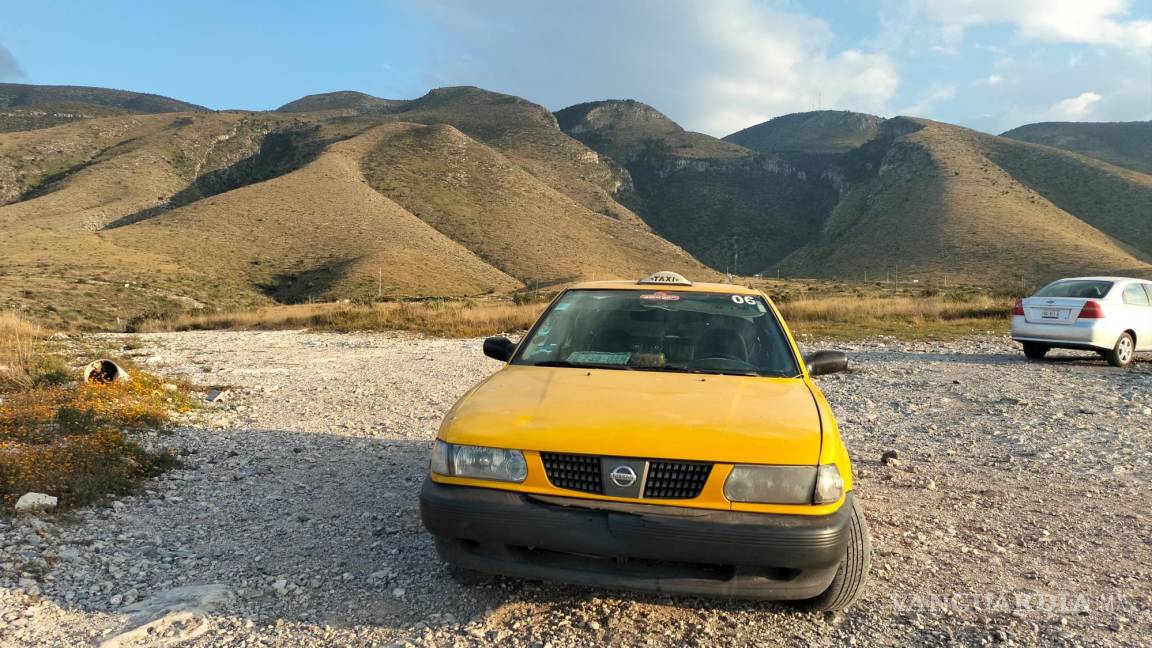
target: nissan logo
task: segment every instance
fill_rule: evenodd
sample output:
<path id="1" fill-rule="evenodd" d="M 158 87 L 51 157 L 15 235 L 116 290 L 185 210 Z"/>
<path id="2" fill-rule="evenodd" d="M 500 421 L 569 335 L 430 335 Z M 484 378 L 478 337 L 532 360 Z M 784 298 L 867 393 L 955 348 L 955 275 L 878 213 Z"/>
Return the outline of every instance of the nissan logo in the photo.
<path id="1" fill-rule="evenodd" d="M 630 466 L 624 465 L 620 465 L 615 468 L 609 473 L 609 477 L 616 486 L 623 488 L 631 486 L 637 479 L 637 474 Z"/>

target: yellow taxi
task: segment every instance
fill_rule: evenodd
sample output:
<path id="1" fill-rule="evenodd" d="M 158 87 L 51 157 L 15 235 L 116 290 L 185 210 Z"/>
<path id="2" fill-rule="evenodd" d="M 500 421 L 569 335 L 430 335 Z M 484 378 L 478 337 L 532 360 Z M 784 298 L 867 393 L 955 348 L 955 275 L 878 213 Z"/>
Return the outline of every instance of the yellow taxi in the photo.
<path id="1" fill-rule="evenodd" d="M 728 284 L 692 283 L 676 273 L 662 272 L 642 280 L 583 283 L 561 292 L 518 344 L 502 336 L 486 339 L 484 353 L 507 364 L 464 395 L 446 415 L 437 437 L 420 499 L 423 524 L 435 537 L 438 552 L 457 581 L 474 584 L 496 575 L 657 592 L 798 601 L 807 609 L 832 610 L 849 607 L 861 594 L 870 563 L 870 535 L 859 503 L 853 495 L 850 461 L 829 405 L 811 376 L 847 369 L 845 354 L 828 350 L 803 357 L 772 301 L 758 290 Z"/>

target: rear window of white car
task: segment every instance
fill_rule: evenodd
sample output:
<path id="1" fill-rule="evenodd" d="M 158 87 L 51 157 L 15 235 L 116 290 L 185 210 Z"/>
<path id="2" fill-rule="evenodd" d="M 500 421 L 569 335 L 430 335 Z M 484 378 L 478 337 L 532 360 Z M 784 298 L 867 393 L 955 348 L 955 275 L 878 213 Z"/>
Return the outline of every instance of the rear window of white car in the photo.
<path id="1" fill-rule="evenodd" d="M 1124 303 L 1131 305 L 1150 306 L 1149 298 L 1140 284 L 1131 284 L 1125 288 L 1123 295 Z"/>
<path id="2" fill-rule="evenodd" d="M 1097 280 L 1070 280 L 1066 281 L 1058 281 L 1047 286 L 1038 291 L 1034 296 L 1038 297 L 1075 298 L 1099 299 L 1106 296 L 1113 286 L 1113 282 Z"/>

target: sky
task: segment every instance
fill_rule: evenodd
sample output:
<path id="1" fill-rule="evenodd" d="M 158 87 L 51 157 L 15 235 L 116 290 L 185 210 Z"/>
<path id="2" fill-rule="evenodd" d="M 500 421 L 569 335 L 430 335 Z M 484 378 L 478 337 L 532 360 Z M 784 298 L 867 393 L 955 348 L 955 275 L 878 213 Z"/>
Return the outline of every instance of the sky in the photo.
<path id="1" fill-rule="evenodd" d="M 200 0 L 189 3 L 120 0 L 37 2 L 6 1 L 0 17 L 0 81 L 109 87 L 161 94 L 217 109 L 271 109 L 307 94 L 352 89 L 387 98 L 415 98 L 438 86 L 470 85 L 521 96 L 555 110 L 584 101 L 630 98 L 648 103 L 689 129 L 721 136 L 785 113 L 819 109 L 853 110 L 887 116 L 900 114 L 927 117 L 994 133 L 1037 121 L 1152 121 L 1152 0 L 588 0 L 562 3 L 537 0 L 329 0 L 325 2 Z"/>

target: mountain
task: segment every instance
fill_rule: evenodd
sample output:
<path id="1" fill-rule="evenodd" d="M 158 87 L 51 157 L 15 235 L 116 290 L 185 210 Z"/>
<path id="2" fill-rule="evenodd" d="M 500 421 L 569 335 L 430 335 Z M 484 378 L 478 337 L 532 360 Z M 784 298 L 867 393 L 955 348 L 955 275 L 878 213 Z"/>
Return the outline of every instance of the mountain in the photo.
<path id="1" fill-rule="evenodd" d="M 64 123 L 101 116 L 124 114 L 148 114 L 174 112 L 207 111 L 204 107 L 158 95 L 101 88 L 77 86 L 43 86 L 22 84 L 0 83 L 0 133 L 50 127 Z"/>
<path id="2" fill-rule="evenodd" d="M 577 105 L 556 114 L 566 132 L 603 154 L 617 156 L 632 177 L 631 195 L 621 197 L 659 233 L 714 267 L 795 276 L 863 279 L 895 272 L 927 279 L 953 278 L 990 284 L 1010 278 L 1041 282 L 1062 274 L 1113 271 L 1150 274 L 1152 256 L 1151 177 L 1069 152 L 986 135 L 946 124 L 905 117 L 889 119 L 842 111 L 821 111 L 783 116 L 728 136 L 722 141 L 685 131 L 650 107 L 634 102 L 611 101 Z"/>
<path id="3" fill-rule="evenodd" d="M 337 111 L 349 114 L 360 114 L 389 113 L 408 104 L 408 101 L 383 99 L 359 92 L 348 91 L 337 92 L 309 95 L 286 104 L 278 108 L 276 112 L 304 112 Z"/>
<path id="4" fill-rule="evenodd" d="M 564 132 L 619 162 L 626 164 L 647 153 L 646 149 L 655 144 L 669 150 L 661 152 L 682 159 L 733 159 L 749 157 L 750 151 L 740 146 L 735 146 L 706 135 L 687 131 L 666 116 L 650 106 L 634 100 L 609 100 L 579 104 L 563 109 L 555 114 L 559 126 Z"/>
<path id="5" fill-rule="evenodd" d="M 841 153 L 858 148 L 876 136 L 883 119 L 874 115 L 844 111 L 825 110 L 784 115 L 726 136 L 724 140 L 755 150 L 769 153 L 778 152 Z"/>
<path id="6" fill-rule="evenodd" d="M 1002 133 L 1003 137 L 1070 150 L 1143 173 L 1152 174 L 1152 121 L 1136 122 L 1085 123 L 1081 122 L 1048 122 L 1025 125 Z"/>
<path id="7" fill-rule="evenodd" d="M 657 233 L 680 246 L 714 268 L 745 274 L 762 271 L 817 235 L 822 217 L 839 200 L 837 171 L 824 172 L 810 160 L 762 153 L 699 133 L 689 132 L 655 109 L 637 101 L 614 100 L 579 104 L 555 113 L 563 132 L 623 166 L 630 180 L 616 192 L 621 201 L 642 217 Z"/>
<path id="8" fill-rule="evenodd" d="M 267 112 L 213 111 L 162 97 L 95 89 L 6 87 L 3 112 L 60 121 L 0 132 L 0 308 L 17 310 L 55 326 L 105 328 L 188 309 L 228 309 L 304 301 L 487 295 L 563 284 L 585 278 L 631 278 L 664 268 L 707 281 L 726 271 L 856 280 L 898 270 L 903 277 L 1005 286 L 1091 272 L 1152 275 L 1152 176 L 1073 151 L 989 135 L 930 120 L 830 111 L 784 116 L 722 139 L 686 130 L 654 108 L 632 100 L 596 101 L 553 112 L 525 99 L 472 87 L 439 88 L 415 99 L 385 99 L 353 92 L 312 95 Z"/>
<path id="9" fill-rule="evenodd" d="M 321 111 L 248 113 L 199 111 L 145 115 L 126 114 L 85 119 L 49 128 L 0 134 L 0 280 L 0 307 L 16 307 L 53 324 L 103 326 L 190 308 L 244 308 L 277 302 L 417 296 L 477 295 L 559 284 L 583 278 L 635 277 L 664 267 L 705 278 L 717 275 L 674 244 L 654 234 L 640 218 L 612 198 L 623 179 L 619 169 L 560 131 L 550 111 L 518 98 L 467 88 L 445 89 L 405 103 L 395 115 L 367 107 L 333 111 L 329 101 Z"/>
<path id="10" fill-rule="evenodd" d="M 855 182 L 825 220 L 819 236 L 781 261 L 777 268 L 791 275 L 863 278 L 865 271 L 874 277 L 898 270 L 902 276 L 919 279 L 952 277 L 989 284 L 1006 284 L 1014 278 L 1037 284 L 1062 275 L 1101 273 L 1148 273 L 1152 268 L 1152 225 L 1147 208 L 1152 204 L 1152 178 L 1080 156 L 922 119 L 894 118 L 883 123 L 877 137 L 859 150 L 873 158 L 873 172 Z"/>

